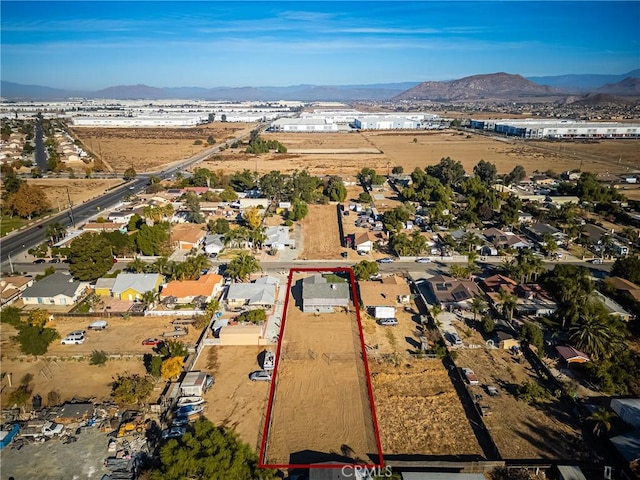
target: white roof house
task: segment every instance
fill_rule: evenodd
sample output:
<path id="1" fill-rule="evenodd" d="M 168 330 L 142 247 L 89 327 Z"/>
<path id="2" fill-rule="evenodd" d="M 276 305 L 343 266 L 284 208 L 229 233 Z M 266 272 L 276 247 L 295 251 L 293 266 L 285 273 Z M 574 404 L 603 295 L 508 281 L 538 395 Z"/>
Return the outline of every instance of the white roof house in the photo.
<path id="1" fill-rule="evenodd" d="M 152 291 L 157 292 L 159 286 L 162 282 L 163 277 L 159 274 L 142 274 L 122 273 L 117 276 L 112 288 L 112 296 L 126 300 L 126 298 L 122 298 L 122 295 L 129 291 L 129 300 L 132 300 L 142 298 L 142 294 L 148 291 Z"/>
<path id="2" fill-rule="evenodd" d="M 284 248 L 293 244 L 295 242 L 289 238 L 289 231 L 288 227 L 284 226 L 272 226 L 266 228 L 264 233 L 267 239 L 262 243 L 266 246 L 280 250 Z"/>
<path id="3" fill-rule="evenodd" d="M 254 306 L 269 306 L 275 304 L 276 292 L 275 284 L 251 283 L 234 283 L 229 285 L 226 297 L 227 303 L 230 307 L 236 307 L 245 305 Z"/>
<path id="4" fill-rule="evenodd" d="M 68 273 L 60 272 L 56 272 L 40 280 L 24 291 L 21 297 L 25 305 L 73 305 L 78 301 L 89 284 L 86 282 L 75 281 Z"/>

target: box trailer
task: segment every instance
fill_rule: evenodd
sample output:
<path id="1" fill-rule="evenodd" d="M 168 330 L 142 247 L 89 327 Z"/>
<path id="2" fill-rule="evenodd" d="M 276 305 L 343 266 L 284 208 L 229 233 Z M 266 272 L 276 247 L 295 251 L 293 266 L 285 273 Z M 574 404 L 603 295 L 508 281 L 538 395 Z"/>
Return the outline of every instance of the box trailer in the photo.
<path id="1" fill-rule="evenodd" d="M 385 318 L 392 318 L 396 317 L 396 312 L 395 307 L 381 306 L 374 308 L 374 316 L 376 319 Z"/>

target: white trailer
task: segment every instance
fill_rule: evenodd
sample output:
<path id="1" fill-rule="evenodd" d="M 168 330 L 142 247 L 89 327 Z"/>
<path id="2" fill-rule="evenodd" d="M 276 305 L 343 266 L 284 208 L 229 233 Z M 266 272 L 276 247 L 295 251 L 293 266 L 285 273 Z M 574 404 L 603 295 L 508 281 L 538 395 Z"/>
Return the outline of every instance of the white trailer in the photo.
<path id="1" fill-rule="evenodd" d="M 396 311 L 395 307 L 381 306 L 379 306 L 374 308 L 374 316 L 376 319 L 387 318 L 392 318 L 396 317 Z"/>

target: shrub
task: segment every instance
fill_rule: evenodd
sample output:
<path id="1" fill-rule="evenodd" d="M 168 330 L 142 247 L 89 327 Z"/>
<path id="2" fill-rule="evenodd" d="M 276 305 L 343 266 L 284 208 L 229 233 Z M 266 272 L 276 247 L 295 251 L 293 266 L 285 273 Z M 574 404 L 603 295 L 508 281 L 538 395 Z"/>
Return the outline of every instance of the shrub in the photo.
<path id="1" fill-rule="evenodd" d="M 237 321 L 242 322 L 246 322 L 255 323 L 264 322 L 266 319 L 266 314 L 265 310 L 261 309 L 256 309 L 254 310 L 250 310 L 241 314 L 237 317 Z"/>
<path id="2" fill-rule="evenodd" d="M 163 361 L 162 357 L 159 355 L 153 355 L 148 353 L 143 356 L 143 361 L 146 371 L 153 377 L 158 379 L 161 375 L 161 369 Z"/>
<path id="3" fill-rule="evenodd" d="M 99 351 L 95 350 L 91 352 L 89 364 L 92 365 L 104 366 L 108 360 L 108 356 L 107 355 L 103 350 Z"/>
<path id="4" fill-rule="evenodd" d="M 48 406 L 52 406 L 59 405 L 61 402 L 61 394 L 59 390 L 53 390 L 47 393 L 47 404 Z"/>
<path id="5" fill-rule="evenodd" d="M 522 400 L 528 403 L 532 403 L 543 400 L 547 400 L 551 398 L 551 393 L 545 388 L 536 382 L 532 381 L 526 381 L 516 388 L 516 397 L 518 400 Z"/>

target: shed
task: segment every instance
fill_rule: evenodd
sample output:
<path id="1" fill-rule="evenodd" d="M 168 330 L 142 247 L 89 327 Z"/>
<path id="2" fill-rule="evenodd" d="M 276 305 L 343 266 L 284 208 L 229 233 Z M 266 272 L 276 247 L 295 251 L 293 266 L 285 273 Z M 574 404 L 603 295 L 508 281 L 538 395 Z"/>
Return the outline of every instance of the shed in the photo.
<path id="1" fill-rule="evenodd" d="M 577 350 L 571 346 L 557 346 L 556 349 L 559 355 L 567 364 L 576 363 L 584 363 L 590 361 L 588 355 Z"/>
<path id="2" fill-rule="evenodd" d="M 57 423 L 64 424 L 79 423 L 90 419 L 94 414 L 94 405 L 89 402 L 84 402 L 82 403 L 65 403 L 62 407 L 53 421 Z"/>
<path id="3" fill-rule="evenodd" d="M 262 327 L 258 325 L 229 325 L 219 328 L 218 337 L 220 340 L 220 345 L 261 345 L 265 343 L 262 340 Z"/>
<path id="4" fill-rule="evenodd" d="M 192 371 L 186 373 L 180 385 L 182 395 L 187 396 L 201 396 L 205 389 L 207 374 L 203 372 L 199 371 Z"/>

